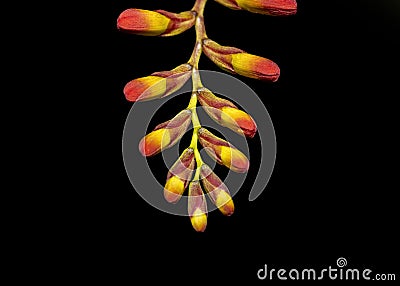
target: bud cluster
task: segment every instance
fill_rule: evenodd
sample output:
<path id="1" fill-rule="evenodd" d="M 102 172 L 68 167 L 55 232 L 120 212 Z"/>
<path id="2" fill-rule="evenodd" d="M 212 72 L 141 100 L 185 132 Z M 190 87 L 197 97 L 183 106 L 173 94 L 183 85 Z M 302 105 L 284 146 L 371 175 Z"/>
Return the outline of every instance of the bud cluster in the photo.
<path id="1" fill-rule="evenodd" d="M 197 0 L 191 10 L 176 13 L 160 10 L 153 11 L 131 8 L 122 12 L 117 19 L 117 28 L 122 31 L 138 35 L 167 37 L 181 34 L 194 26 L 196 31 L 196 43 L 190 59 L 170 70 L 155 72 L 147 76 L 131 80 L 125 85 L 123 92 L 127 100 L 131 102 L 147 101 L 165 97 L 177 91 L 192 77 L 193 89 L 188 107 L 180 112 L 171 119 L 158 125 L 139 141 L 139 151 L 144 157 L 153 156 L 175 145 L 186 132 L 190 124 L 193 124 L 192 142 L 181 154 L 177 160 L 169 169 L 164 187 L 164 199 L 171 203 L 177 203 L 187 189 L 188 201 L 188 213 L 193 228 L 198 232 L 203 232 L 207 225 L 207 205 L 205 194 L 221 213 L 226 216 L 232 215 L 235 209 L 231 194 L 225 184 L 201 158 L 198 148 L 198 142 L 213 160 L 235 172 L 244 173 L 249 170 L 250 163 L 246 155 L 228 141 L 215 135 L 200 124 L 196 111 L 198 101 L 205 112 L 217 123 L 245 137 L 253 138 L 257 132 L 257 125 L 252 117 L 229 100 L 216 95 L 202 84 L 198 68 L 200 55 L 204 53 L 213 63 L 223 70 L 236 75 L 271 82 L 277 81 L 280 75 L 279 66 L 270 59 L 252 54 L 235 47 L 221 45 L 207 36 L 205 29 L 203 12 L 207 0 Z M 294 15 L 297 11 L 297 0 L 214 0 L 218 3 L 235 10 L 243 10 L 264 15 L 281 16 Z"/>

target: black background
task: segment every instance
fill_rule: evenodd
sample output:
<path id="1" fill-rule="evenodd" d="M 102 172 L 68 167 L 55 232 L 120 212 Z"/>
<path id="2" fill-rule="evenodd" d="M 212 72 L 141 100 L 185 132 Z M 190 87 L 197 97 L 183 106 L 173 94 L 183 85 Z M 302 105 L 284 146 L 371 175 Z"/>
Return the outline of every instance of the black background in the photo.
<path id="1" fill-rule="evenodd" d="M 100 276 L 112 273 L 115 279 L 124 278 L 131 284 L 145 278 L 150 284 L 161 277 L 164 283 L 185 282 L 214 283 L 242 279 L 251 285 L 257 281 L 256 271 L 265 264 L 275 268 L 322 268 L 335 265 L 338 257 L 346 257 L 349 267 L 370 268 L 375 272 L 393 273 L 399 269 L 394 262 L 398 239 L 395 233 L 398 222 L 398 205 L 395 196 L 399 189 L 396 180 L 398 166 L 394 156 L 398 117 L 394 101 L 398 95 L 399 64 L 398 45 L 400 6 L 396 1 L 298 1 L 298 14 L 287 17 L 273 17 L 231 10 L 210 0 L 205 9 L 205 19 L 208 36 L 221 44 L 234 46 L 275 61 L 281 67 L 281 77 L 277 83 L 268 83 L 237 76 L 258 94 L 270 113 L 276 131 L 278 152 L 274 172 L 265 192 L 254 203 L 246 200 L 257 168 L 253 164 L 243 188 L 234 198 L 236 209 L 235 214 L 228 218 L 212 211 L 205 233 L 195 233 L 188 218 L 166 214 L 149 205 L 133 190 L 123 166 L 121 143 L 124 122 L 132 104 L 125 100 L 122 90 L 127 81 L 158 71 L 168 70 L 188 60 L 196 37 L 193 29 L 172 38 L 148 37 L 126 34 L 116 29 L 116 18 L 126 8 L 161 9 L 176 12 L 190 9 L 194 1 L 112 1 L 104 14 L 92 13 L 81 32 L 93 44 L 84 48 L 89 64 L 82 81 L 88 105 L 83 108 L 86 121 L 78 123 L 84 131 L 77 144 L 84 155 L 79 159 L 76 185 L 83 189 L 81 194 L 90 193 L 88 202 L 75 198 L 85 211 L 77 226 L 72 225 L 74 239 L 80 250 L 77 257 L 98 258 L 106 269 L 95 273 Z M 188 103 L 183 102 L 168 106 L 153 120 L 155 124 L 165 121 Z M 203 55 L 200 62 L 200 69 L 221 71 Z M 162 179 L 167 170 L 163 165 L 155 171 Z M 257 137 L 249 142 L 251 148 L 258 148 Z"/>

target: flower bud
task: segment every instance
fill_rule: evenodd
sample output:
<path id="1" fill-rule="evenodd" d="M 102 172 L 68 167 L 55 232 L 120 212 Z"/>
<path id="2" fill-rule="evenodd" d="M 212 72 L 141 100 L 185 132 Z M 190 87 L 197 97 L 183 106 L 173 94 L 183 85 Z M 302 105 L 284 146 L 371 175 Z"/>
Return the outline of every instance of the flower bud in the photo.
<path id="1" fill-rule="evenodd" d="M 165 149 L 169 148 L 176 144 L 185 133 L 191 121 L 191 111 L 185 109 L 179 113 L 172 119 L 156 126 L 154 130 L 141 139 L 139 143 L 139 150 L 143 156 L 152 156 L 160 152 Z"/>
<path id="2" fill-rule="evenodd" d="M 134 34 L 148 36 L 171 36 L 179 34 L 187 30 L 193 26 L 195 21 L 195 16 L 193 12 L 187 11 L 178 14 L 162 10 L 150 11 L 149 10 L 135 9 L 131 8 L 124 11 L 120 14 L 117 20 L 117 27 L 120 29 Z"/>
<path id="3" fill-rule="evenodd" d="M 145 101 L 164 97 L 169 95 L 180 89 L 186 82 L 190 78 L 191 74 L 192 66 L 188 64 L 183 64 L 169 71 L 164 71 L 152 73 L 150 76 L 135 79 L 131 81 L 126 84 L 123 91 L 125 95 L 127 100 L 132 102 L 139 101 Z"/>
<path id="4" fill-rule="evenodd" d="M 207 57 L 222 69 L 231 73 L 262 80 L 274 82 L 278 80 L 280 74 L 280 70 L 277 64 L 270 60 L 265 58 L 250 54 L 240 49 L 234 47 L 222 46 L 215 42 L 209 39 L 205 39 L 203 42 L 203 50 Z"/>
<path id="5" fill-rule="evenodd" d="M 233 171 L 240 173 L 248 172 L 247 171 L 249 167 L 249 162 L 246 156 L 234 146 L 228 142 L 212 134 L 211 132 L 204 128 L 200 128 L 198 131 L 198 135 L 200 144 L 204 147 L 206 152 L 218 163 L 224 165 L 229 168 Z"/>
<path id="6" fill-rule="evenodd" d="M 193 171 L 195 163 L 194 156 L 194 150 L 191 148 L 186 148 L 182 153 L 177 161 L 173 165 L 168 172 L 167 177 L 166 183 L 164 189 L 164 196 L 167 201 L 171 203 L 175 203 L 178 202 L 187 186 L 192 176 Z"/>
<path id="7" fill-rule="evenodd" d="M 233 103 L 226 99 L 220 98 L 214 95 L 211 91 L 206 88 L 202 88 L 198 90 L 197 95 L 198 100 L 203 107 L 207 114 L 215 121 L 221 125 L 226 127 L 238 133 L 246 136 L 252 138 L 257 131 L 257 127 L 255 122 L 251 116 L 245 112 L 237 108 Z"/>
<path id="8" fill-rule="evenodd" d="M 214 0 L 217 2 L 229 8 L 237 10 L 241 10 L 241 9 L 256 13 L 274 16 L 284 16 L 296 14 L 297 10 L 297 5 L 296 0 Z"/>
<path id="9" fill-rule="evenodd" d="M 222 181 L 211 169 L 207 164 L 203 164 L 201 168 L 201 175 L 202 181 L 201 179 L 202 184 L 208 195 L 213 204 L 220 210 L 223 215 L 229 216 L 233 214 L 234 210 L 234 204 L 232 198 L 228 189 Z"/>
<path id="10" fill-rule="evenodd" d="M 193 228 L 198 232 L 202 232 L 206 229 L 207 223 L 207 206 L 203 191 L 200 185 L 199 181 L 193 181 L 189 184 L 188 205 L 188 212 Z"/>

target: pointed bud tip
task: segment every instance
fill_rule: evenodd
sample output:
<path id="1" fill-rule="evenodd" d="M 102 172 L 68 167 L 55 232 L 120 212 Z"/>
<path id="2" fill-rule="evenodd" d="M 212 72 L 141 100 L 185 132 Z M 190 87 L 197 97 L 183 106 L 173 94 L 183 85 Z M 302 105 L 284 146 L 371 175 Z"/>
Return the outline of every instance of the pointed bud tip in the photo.
<path id="1" fill-rule="evenodd" d="M 117 25 L 118 29 L 135 34 L 149 36 L 157 36 L 163 33 L 167 28 L 170 21 L 168 18 L 161 14 L 154 11 L 139 9 L 130 8 L 123 11 L 119 16 L 117 20 Z"/>
<path id="2" fill-rule="evenodd" d="M 234 212 L 234 204 L 232 199 L 230 195 L 226 192 L 222 190 L 218 193 L 215 203 L 216 205 L 223 215 L 227 216 L 231 216 Z"/>
<path id="3" fill-rule="evenodd" d="M 227 216 L 231 216 L 234 212 L 234 204 L 232 199 L 230 200 L 225 204 L 224 205 L 219 207 L 219 209 L 223 215 Z"/>
<path id="4" fill-rule="evenodd" d="M 145 157 L 146 156 L 145 153 L 145 149 L 144 144 L 145 144 L 144 140 L 145 142 L 144 138 L 142 138 L 139 143 L 139 144 L 138 148 L 140 152 L 142 155 L 143 156 Z"/>
<path id="5" fill-rule="evenodd" d="M 145 90 L 143 86 L 138 85 L 138 83 L 133 80 L 133 81 L 128 82 L 125 86 L 123 90 L 126 100 L 127 100 L 131 102 L 135 102 L 144 91 Z"/>
<path id="6" fill-rule="evenodd" d="M 153 76 L 151 75 L 149 76 L 135 79 L 128 82 L 124 87 L 123 92 L 127 100 L 132 102 L 139 101 L 143 101 L 155 98 L 161 97 L 165 93 L 166 89 L 166 81 L 164 78 L 157 76 Z"/>
<path id="7" fill-rule="evenodd" d="M 244 173 L 248 171 L 250 164 L 250 163 L 247 157 L 242 152 L 235 148 L 223 146 L 221 148 L 221 159 L 223 164 L 232 170 L 239 173 Z"/>
<path id="8" fill-rule="evenodd" d="M 243 76 L 261 80 L 265 81 L 276 82 L 280 75 L 280 69 L 278 65 L 274 62 L 266 58 L 244 52 L 232 55 L 232 65 L 235 72 Z"/>
<path id="9" fill-rule="evenodd" d="M 198 232 L 204 232 L 206 228 L 207 224 L 207 215 L 199 209 L 196 209 L 196 210 L 190 218 L 193 228 Z"/>
<path id="10" fill-rule="evenodd" d="M 151 132 L 141 139 L 138 146 L 139 150 L 142 155 L 147 157 L 152 156 L 160 152 L 161 151 L 163 147 L 167 146 L 170 141 L 170 138 L 168 130 L 164 129 L 159 129 Z"/>
<path id="11" fill-rule="evenodd" d="M 221 116 L 221 121 L 223 125 L 229 128 L 238 133 L 243 134 L 247 137 L 253 138 L 257 131 L 257 127 L 255 122 L 251 116 L 245 112 L 236 108 L 228 107 L 224 107 L 220 110 L 222 111 Z"/>

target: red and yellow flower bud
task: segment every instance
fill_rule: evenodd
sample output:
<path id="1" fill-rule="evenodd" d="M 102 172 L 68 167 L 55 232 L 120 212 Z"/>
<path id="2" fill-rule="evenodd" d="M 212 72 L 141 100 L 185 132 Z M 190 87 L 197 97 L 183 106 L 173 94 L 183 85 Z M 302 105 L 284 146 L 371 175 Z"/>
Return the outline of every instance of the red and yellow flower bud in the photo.
<path id="1" fill-rule="evenodd" d="M 277 64 L 272 61 L 268 59 L 247 53 L 238 53 L 232 55 L 232 59 L 231 63 L 236 73 L 250 78 L 258 79 L 266 81 L 270 81 L 274 82 L 278 80 L 280 74 L 280 70 Z"/>
<path id="2" fill-rule="evenodd" d="M 211 157 L 218 163 L 224 165 L 233 171 L 240 173 L 247 172 L 249 167 L 249 161 L 245 155 L 234 146 L 228 142 L 216 136 L 206 129 L 201 127 L 198 131 L 198 135 L 199 141 L 209 155 Z"/>
<path id="3" fill-rule="evenodd" d="M 274 16 L 284 16 L 296 14 L 297 10 L 297 5 L 296 0 L 214 0 L 217 2 L 229 8 L 237 10 L 241 10 L 241 9 L 256 13 Z"/>
<path id="4" fill-rule="evenodd" d="M 233 214 L 234 210 L 234 204 L 232 198 L 228 189 L 222 181 L 211 169 L 207 164 L 203 164 L 201 168 L 201 172 L 202 184 L 208 195 L 213 204 L 220 210 L 223 215 L 229 216 Z"/>
<path id="5" fill-rule="evenodd" d="M 192 66 L 188 64 L 183 64 L 169 71 L 164 71 L 152 73 L 150 76 L 135 79 L 131 81 L 126 84 L 123 91 L 127 100 L 132 102 L 139 101 L 145 101 L 164 97 L 169 95 L 180 89 L 187 81 L 191 75 Z"/>
<path id="6" fill-rule="evenodd" d="M 191 178 L 194 168 L 195 163 L 194 156 L 194 150 L 191 148 L 186 148 L 182 153 L 177 161 L 173 165 L 168 172 L 167 177 L 166 183 L 164 189 L 164 196 L 167 201 L 171 203 L 175 203 L 179 201 Z"/>
<path id="7" fill-rule="evenodd" d="M 179 34 L 187 30 L 193 26 L 195 22 L 195 14 L 189 10 L 178 14 L 162 10 L 150 11 L 149 10 L 135 9 L 131 8 L 124 11 L 120 14 L 117 20 L 117 28 L 134 34 L 148 36 L 171 36 Z"/>
<path id="8" fill-rule="evenodd" d="M 220 98 L 214 95 L 211 91 L 206 88 L 202 88 L 198 90 L 197 95 L 198 100 L 203 107 L 207 114 L 214 120 L 221 125 L 226 127 L 238 133 L 246 136 L 252 138 L 257 131 L 257 127 L 255 122 L 251 116 L 245 112 L 239 109 L 230 101 L 226 99 Z"/>
<path id="9" fill-rule="evenodd" d="M 193 228 L 198 232 L 202 232 L 206 229 L 207 223 L 207 206 L 203 191 L 200 185 L 199 181 L 193 181 L 189 183 L 188 206 L 188 212 Z"/>
<path id="10" fill-rule="evenodd" d="M 278 80 L 280 74 L 280 70 L 277 64 L 270 60 L 265 58 L 250 54 L 240 49 L 234 47 L 222 46 L 215 42 L 209 39 L 205 39 L 203 42 L 203 50 L 207 57 L 222 69 L 231 73 L 262 80 L 274 82 Z"/>
<path id="11" fill-rule="evenodd" d="M 139 150 L 143 156 L 151 156 L 157 154 L 163 150 L 171 147 L 179 141 L 186 131 L 191 121 L 191 111 L 185 109 L 179 113 L 172 119 L 156 126 L 154 130 L 141 139 L 139 143 Z"/>

